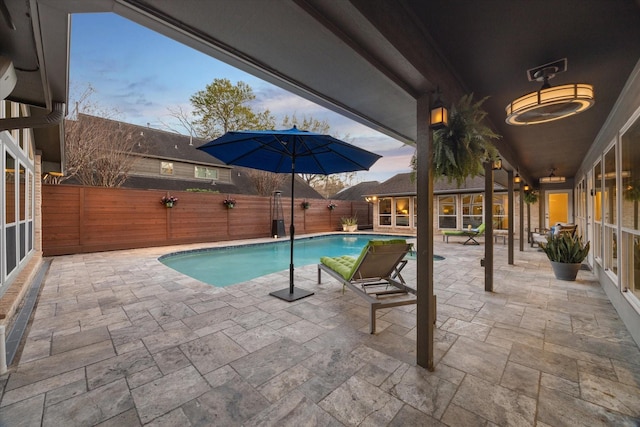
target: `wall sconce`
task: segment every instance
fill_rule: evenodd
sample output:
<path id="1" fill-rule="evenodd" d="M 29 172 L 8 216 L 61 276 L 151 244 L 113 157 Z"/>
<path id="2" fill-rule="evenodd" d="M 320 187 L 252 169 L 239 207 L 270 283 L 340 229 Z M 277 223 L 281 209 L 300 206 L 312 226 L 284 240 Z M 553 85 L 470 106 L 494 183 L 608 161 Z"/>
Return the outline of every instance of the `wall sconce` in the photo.
<path id="1" fill-rule="evenodd" d="M 442 129 L 448 126 L 448 110 L 441 101 L 440 96 L 439 89 L 437 89 L 435 94 L 436 98 L 430 110 L 430 121 L 429 125 L 432 130 L 437 130 Z"/>
<path id="2" fill-rule="evenodd" d="M 369 203 L 373 203 L 377 201 L 377 196 L 367 196 L 366 198 L 365 196 L 365 201 Z"/>
<path id="3" fill-rule="evenodd" d="M 491 164 L 492 170 L 498 170 L 502 169 L 502 161 L 500 157 L 499 156 L 495 159 L 491 160 Z"/>

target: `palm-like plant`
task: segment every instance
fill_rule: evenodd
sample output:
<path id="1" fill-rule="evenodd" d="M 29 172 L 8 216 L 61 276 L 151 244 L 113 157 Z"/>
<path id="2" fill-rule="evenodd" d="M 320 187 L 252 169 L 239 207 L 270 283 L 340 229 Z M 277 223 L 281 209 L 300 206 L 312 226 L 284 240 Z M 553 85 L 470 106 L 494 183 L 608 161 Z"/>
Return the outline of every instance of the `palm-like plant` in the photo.
<path id="1" fill-rule="evenodd" d="M 588 240 L 585 245 L 579 236 L 565 233 L 561 233 L 560 235 L 552 235 L 547 238 L 547 243 L 540 245 L 550 261 L 562 263 L 580 263 L 587 257 L 590 247 L 590 243 Z"/>
<path id="2" fill-rule="evenodd" d="M 449 182 L 455 180 L 460 187 L 468 177 L 474 177 L 480 175 L 484 172 L 484 162 L 488 159 L 494 159 L 497 155 L 497 151 L 490 141 L 501 137 L 483 123 L 487 114 L 481 107 L 488 97 L 476 102 L 473 101 L 473 93 L 462 97 L 458 103 L 452 107 L 448 126 L 433 133 L 433 159 L 434 177 L 446 177 Z M 415 173 L 416 167 L 416 159 L 415 154 L 410 162 Z"/>

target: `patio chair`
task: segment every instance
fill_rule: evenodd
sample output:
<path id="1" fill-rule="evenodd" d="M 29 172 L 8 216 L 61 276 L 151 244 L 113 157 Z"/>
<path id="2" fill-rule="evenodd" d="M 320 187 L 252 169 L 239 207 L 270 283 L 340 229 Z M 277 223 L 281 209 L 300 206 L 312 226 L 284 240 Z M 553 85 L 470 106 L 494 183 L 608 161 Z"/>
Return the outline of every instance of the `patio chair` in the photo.
<path id="1" fill-rule="evenodd" d="M 343 284 L 343 294 L 346 286 L 369 304 L 370 318 L 370 334 L 375 333 L 376 311 L 381 308 L 387 308 L 417 303 L 416 290 L 407 286 L 400 272 L 408 262 L 404 258 L 413 246 L 402 239 L 392 240 L 370 240 L 357 258 L 350 256 L 328 257 L 322 257 L 318 266 L 318 283 L 320 285 L 322 270 Z"/>
<path id="2" fill-rule="evenodd" d="M 467 240 L 462 243 L 464 245 L 480 245 L 475 238 L 483 235 L 485 230 L 485 224 L 481 223 L 477 228 L 473 228 L 460 230 L 444 230 L 442 233 L 444 242 L 446 237 L 446 243 L 448 243 L 449 236 L 460 236 L 467 237 Z"/>
<path id="3" fill-rule="evenodd" d="M 546 243 L 549 236 L 553 235 L 568 234 L 574 236 L 577 230 L 577 224 L 566 224 L 558 223 L 550 229 L 535 229 L 535 231 L 531 233 L 531 247 L 534 247 L 534 244 L 539 246 L 542 243 Z"/>

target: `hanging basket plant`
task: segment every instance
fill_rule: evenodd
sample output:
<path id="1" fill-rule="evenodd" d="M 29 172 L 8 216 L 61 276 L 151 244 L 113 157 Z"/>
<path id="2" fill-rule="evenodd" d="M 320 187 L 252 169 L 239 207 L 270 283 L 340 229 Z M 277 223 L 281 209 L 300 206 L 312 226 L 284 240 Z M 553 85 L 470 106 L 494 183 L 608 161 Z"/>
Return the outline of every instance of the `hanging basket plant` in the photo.
<path id="1" fill-rule="evenodd" d="M 236 204 L 236 200 L 232 198 L 227 197 L 224 201 L 223 199 L 223 203 L 227 208 L 228 209 L 232 209 L 234 208 Z"/>
<path id="2" fill-rule="evenodd" d="M 168 195 L 162 197 L 160 203 L 164 205 L 164 206 L 168 208 L 172 208 L 178 202 L 178 198 L 174 196 L 167 194 Z"/>
<path id="3" fill-rule="evenodd" d="M 455 180 L 459 187 L 463 185 L 467 178 L 482 175 L 484 171 L 484 162 L 488 159 L 495 159 L 499 153 L 490 140 L 499 139 L 500 135 L 496 134 L 483 122 L 487 114 L 481 107 L 488 97 L 476 102 L 473 101 L 473 93 L 462 97 L 458 103 L 451 108 L 449 123 L 447 127 L 434 131 L 433 136 L 433 169 L 435 178 L 446 177 L 449 183 Z M 415 173 L 417 164 L 415 154 L 410 162 Z"/>
<path id="4" fill-rule="evenodd" d="M 535 191 L 529 191 L 524 193 L 524 196 L 523 201 L 529 205 L 537 203 L 538 199 L 538 193 Z"/>

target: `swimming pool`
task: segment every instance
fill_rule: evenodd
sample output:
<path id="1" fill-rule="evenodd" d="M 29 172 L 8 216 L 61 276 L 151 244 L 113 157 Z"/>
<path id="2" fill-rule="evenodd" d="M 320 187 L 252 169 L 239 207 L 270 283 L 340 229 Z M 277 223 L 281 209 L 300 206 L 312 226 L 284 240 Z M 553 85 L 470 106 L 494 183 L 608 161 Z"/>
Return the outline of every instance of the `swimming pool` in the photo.
<path id="1" fill-rule="evenodd" d="M 206 283 L 219 287 L 223 287 L 253 279 L 264 275 L 288 269 L 290 260 L 290 240 L 283 240 L 265 243 L 228 247 L 202 249 L 165 255 L 159 258 L 162 263 L 175 270 Z M 369 240 L 374 239 L 381 240 L 403 238 L 411 239 L 415 236 L 399 236 L 364 234 L 352 235 L 338 234 L 296 239 L 294 247 L 294 266 L 299 267 L 318 263 L 321 256 L 358 255 Z"/>

